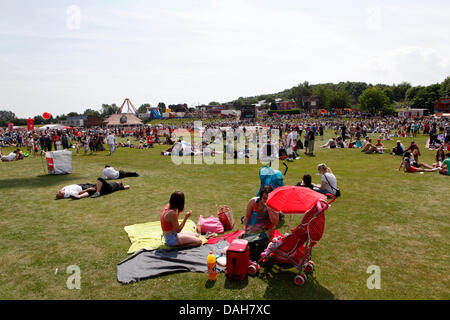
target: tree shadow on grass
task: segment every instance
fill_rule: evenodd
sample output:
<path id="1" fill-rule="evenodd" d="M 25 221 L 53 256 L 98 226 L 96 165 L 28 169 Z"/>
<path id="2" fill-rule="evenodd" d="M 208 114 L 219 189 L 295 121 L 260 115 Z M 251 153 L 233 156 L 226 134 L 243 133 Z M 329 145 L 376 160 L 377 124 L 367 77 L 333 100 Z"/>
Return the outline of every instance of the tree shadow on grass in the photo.
<path id="1" fill-rule="evenodd" d="M 308 278 L 306 282 L 303 286 L 299 286 L 294 283 L 294 278 L 298 273 L 291 270 L 285 270 L 275 265 L 264 270 L 259 276 L 265 281 L 267 281 L 268 285 L 264 296 L 266 299 L 277 300 L 335 300 L 334 294 L 320 284 L 315 277 L 314 274 L 308 275 Z"/>
<path id="2" fill-rule="evenodd" d="M 48 175 L 41 175 L 32 177 L 28 177 L 5 179 L 0 179 L 0 189 L 22 188 L 25 187 L 33 187 L 40 188 L 48 186 L 59 185 L 65 183 L 70 183 L 76 180 L 78 184 L 79 183 L 87 183 L 84 181 L 80 181 L 80 176 L 72 174 L 60 175 Z"/>

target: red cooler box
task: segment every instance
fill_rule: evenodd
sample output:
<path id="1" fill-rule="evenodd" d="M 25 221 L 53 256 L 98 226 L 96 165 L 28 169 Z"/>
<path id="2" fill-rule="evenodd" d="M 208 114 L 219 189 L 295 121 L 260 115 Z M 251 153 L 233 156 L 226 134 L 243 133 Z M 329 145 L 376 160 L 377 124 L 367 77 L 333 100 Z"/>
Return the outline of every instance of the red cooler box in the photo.
<path id="1" fill-rule="evenodd" d="M 247 240 L 239 239 L 235 239 L 228 248 L 226 252 L 227 262 L 226 275 L 228 279 L 243 280 L 247 275 L 250 257 L 250 252 Z"/>

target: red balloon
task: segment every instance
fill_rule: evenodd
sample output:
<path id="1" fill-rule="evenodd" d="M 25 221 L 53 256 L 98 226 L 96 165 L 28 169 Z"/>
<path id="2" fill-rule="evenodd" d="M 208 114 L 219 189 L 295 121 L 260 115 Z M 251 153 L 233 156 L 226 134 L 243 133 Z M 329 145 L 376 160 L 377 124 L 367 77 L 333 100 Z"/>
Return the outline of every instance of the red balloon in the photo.
<path id="1" fill-rule="evenodd" d="M 43 113 L 43 117 L 46 121 L 47 120 L 51 118 L 51 114 L 47 112 Z"/>

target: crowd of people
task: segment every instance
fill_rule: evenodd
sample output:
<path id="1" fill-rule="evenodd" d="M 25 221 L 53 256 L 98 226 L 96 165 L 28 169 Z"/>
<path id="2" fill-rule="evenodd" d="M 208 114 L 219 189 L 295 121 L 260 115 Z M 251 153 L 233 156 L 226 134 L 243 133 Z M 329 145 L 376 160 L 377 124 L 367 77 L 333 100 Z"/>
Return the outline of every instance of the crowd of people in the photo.
<path id="1" fill-rule="evenodd" d="M 16 150 L 7 155 L 1 154 L 1 161 L 12 161 L 22 159 L 30 154 L 36 155 L 42 152 L 72 148 L 79 154 L 81 149 L 86 154 L 103 151 L 106 145 L 111 156 L 119 146 L 138 149 L 151 148 L 156 144 L 165 144 L 169 147 L 160 153 L 163 155 L 171 155 L 175 149 L 180 155 L 215 155 L 223 152 L 227 158 L 256 158 L 262 160 L 270 160 L 276 158 L 291 161 L 299 158 L 303 149 L 305 155 L 314 156 L 315 140 L 324 141 L 324 132 L 330 130 L 335 135 L 319 147 L 332 149 L 341 148 L 358 148 L 366 154 L 381 154 L 387 152 L 403 157 L 409 150 L 416 160 L 410 166 L 426 169 L 438 168 L 444 173 L 443 162 L 445 158 L 445 150 L 450 143 L 450 123 L 448 119 L 384 117 L 365 117 L 346 119 L 326 117 L 320 118 L 308 118 L 303 115 L 283 115 L 275 117 L 264 116 L 255 121 L 248 120 L 222 119 L 210 119 L 199 129 L 194 120 L 175 124 L 166 124 L 155 126 L 144 126 L 126 129 L 115 128 L 105 129 L 100 128 L 61 130 L 52 129 L 27 131 L 23 130 L 0 130 L 0 146 L 16 146 Z M 402 137 L 416 137 L 419 132 L 429 136 L 426 147 L 432 150 L 438 150 L 440 159 L 433 165 L 423 164 L 417 160 L 417 151 L 406 149 L 398 139 L 394 148 L 387 150 L 382 142 Z M 201 133 L 199 140 L 186 142 L 179 135 L 180 130 L 191 133 L 196 130 Z M 273 129 L 278 130 L 278 137 L 273 136 Z M 28 152 L 24 154 L 19 148 L 27 148 Z M 118 141 L 117 137 L 122 137 L 126 142 Z"/>

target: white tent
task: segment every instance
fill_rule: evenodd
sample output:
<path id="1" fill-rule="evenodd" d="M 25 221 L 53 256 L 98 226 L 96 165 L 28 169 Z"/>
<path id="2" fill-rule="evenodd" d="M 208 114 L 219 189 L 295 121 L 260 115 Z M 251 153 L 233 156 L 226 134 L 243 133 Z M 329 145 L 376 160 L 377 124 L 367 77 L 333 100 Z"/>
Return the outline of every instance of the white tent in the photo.
<path id="1" fill-rule="evenodd" d="M 48 124 L 50 125 L 46 125 L 39 128 L 39 130 L 60 130 L 64 128 L 65 127 L 59 124 Z"/>

